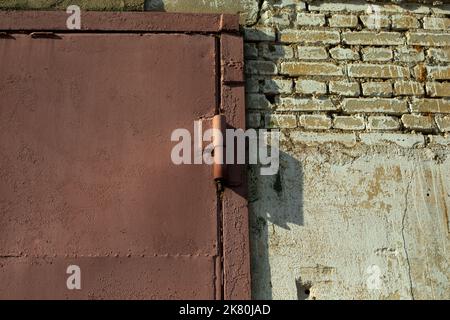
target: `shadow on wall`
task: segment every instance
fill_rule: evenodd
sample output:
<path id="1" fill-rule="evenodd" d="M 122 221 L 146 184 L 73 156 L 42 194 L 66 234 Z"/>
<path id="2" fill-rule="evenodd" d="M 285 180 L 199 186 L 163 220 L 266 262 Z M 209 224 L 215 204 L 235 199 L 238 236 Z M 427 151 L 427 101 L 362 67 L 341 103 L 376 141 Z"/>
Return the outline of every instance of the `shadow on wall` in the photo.
<path id="1" fill-rule="evenodd" d="M 275 227 L 291 230 L 292 226 L 304 226 L 303 198 L 304 182 L 302 163 L 287 153 L 280 150 L 280 169 L 277 175 L 271 176 L 264 176 L 260 175 L 258 166 L 249 166 L 249 202 L 252 286 L 252 299 L 273 300 L 272 285 L 272 275 L 276 275 L 277 270 L 271 270 L 269 257 L 276 255 L 274 248 L 282 246 L 276 243 Z M 248 119 L 255 115 L 258 120 L 255 124 L 248 123 L 249 127 L 271 128 L 269 117 L 278 113 L 271 108 L 275 102 L 276 97 L 281 95 L 290 94 L 294 91 L 295 84 L 292 80 L 286 79 L 281 80 L 265 73 L 261 68 L 270 64 L 274 67 L 281 59 L 291 59 L 293 55 L 292 48 L 275 44 L 269 41 L 246 41 L 245 53 L 246 61 L 246 81 L 247 113 Z M 303 283 L 301 279 L 296 279 L 294 284 L 297 289 L 297 298 L 301 300 L 309 298 L 310 283 Z M 268 36 L 262 31 L 256 29 L 246 30 L 248 36 L 253 39 L 264 39 Z M 275 122 L 274 127 L 279 127 Z M 265 64 L 261 66 L 261 61 Z"/>
<path id="2" fill-rule="evenodd" d="M 163 0 L 146 0 L 144 4 L 144 10 L 149 11 L 165 11 L 165 7 L 164 2 Z"/>
<path id="3" fill-rule="evenodd" d="M 276 272 L 276 270 L 271 270 L 269 258 L 270 240 L 275 241 L 273 225 L 289 230 L 291 224 L 303 226 L 303 171 L 300 162 L 288 154 L 280 151 L 280 169 L 277 175 L 271 176 L 264 176 L 260 175 L 259 169 L 256 165 L 249 168 L 249 200 L 251 235 L 252 277 L 252 289 L 253 299 L 272 299 L 272 293 L 271 272 Z M 308 298 L 308 288 L 299 282 L 297 285 L 297 295 L 299 299 L 304 299 Z M 263 196 L 265 201 L 259 201 Z M 272 234 L 271 238 L 268 234 Z"/>

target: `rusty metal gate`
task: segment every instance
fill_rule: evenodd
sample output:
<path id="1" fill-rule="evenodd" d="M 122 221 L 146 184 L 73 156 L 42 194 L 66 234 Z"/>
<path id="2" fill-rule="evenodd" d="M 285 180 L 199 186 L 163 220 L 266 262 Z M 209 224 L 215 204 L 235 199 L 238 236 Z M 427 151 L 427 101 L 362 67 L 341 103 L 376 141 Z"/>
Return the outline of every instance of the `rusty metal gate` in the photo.
<path id="1" fill-rule="evenodd" d="M 225 190 L 217 190 L 210 165 L 176 165 L 171 162 L 171 132 L 178 127 L 193 130 L 193 121 L 201 119 L 207 128 L 215 114 L 225 114 L 229 127 L 244 128 L 243 46 L 237 17 L 232 15 L 195 15 L 160 13 L 82 13 L 82 30 L 74 32 L 66 29 L 67 15 L 63 12 L 0 12 L 0 298 L 39 299 L 250 299 L 250 283 L 246 183 L 242 168 L 229 167 Z M 70 266 L 79 267 L 80 287 L 70 288 L 67 281 L 72 274 Z"/>

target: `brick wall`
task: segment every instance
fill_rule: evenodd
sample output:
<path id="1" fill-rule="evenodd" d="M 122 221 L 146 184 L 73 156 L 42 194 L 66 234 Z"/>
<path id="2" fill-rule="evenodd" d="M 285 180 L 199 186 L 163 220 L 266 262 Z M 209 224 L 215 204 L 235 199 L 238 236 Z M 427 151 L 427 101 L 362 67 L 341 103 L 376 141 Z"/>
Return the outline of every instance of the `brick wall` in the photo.
<path id="1" fill-rule="evenodd" d="M 313 1 L 309 3 L 293 0 L 263 1 L 257 25 L 245 28 L 248 126 L 258 128 L 298 128 L 302 130 L 342 132 L 351 131 L 362 132 L 366 131 L 413 132 L 442 135 L 450 130 L 450 5 L 437 7 L 417 4 L 375 4 L 364 1 L 349 2 Z"/>
<path id="2" fill-rule="evenodd" d="M 450 4 L 437 5 L 427 4 L 436 1 L 392 1 L 397 3 L 358 0 L 348 1 L 250 0 L 207 2 L 196 0 L 186 0 L 181 3 L 175 0 L 73 0 L 55 1 L 5 0 L 0 5 L 0 9 L 64 9 L 70 4 L 77 4 L 87 10 L 143 10 L 194 12 L 240 12 L 246 41 L 247 105 L 248 126 L 256 128 L 296 128 L 309 131 L 356 132 L 368 131 L 413 132 L 442 135 L 450 131 Z"/>

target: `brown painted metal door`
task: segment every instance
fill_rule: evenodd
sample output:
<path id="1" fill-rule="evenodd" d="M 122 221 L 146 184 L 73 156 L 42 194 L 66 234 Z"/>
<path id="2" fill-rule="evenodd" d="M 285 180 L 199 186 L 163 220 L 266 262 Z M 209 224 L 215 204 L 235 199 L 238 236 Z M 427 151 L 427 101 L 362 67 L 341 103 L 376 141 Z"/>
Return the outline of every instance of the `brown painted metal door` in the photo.
<path id="1" fill-rule="evenodd" d="M 137 34 L 120 29 L 121 33 L 17 33 L 10 31 L 0 39 L 0 298 L 81 298 L 218 299 L 234 296 L 224 292 L 223 234 L 222 208 L 212 176 L 212 168 L 207 165 L 174 165 L 170 157 L 173 144 L 170 140 L 173 129 L 186 128 L 192 132 L 195 120 L 211 117 L 220 110 L 221 74 L 217 34 L 186 34 L 175 32 Z M 66 283 L 69 276 L 66 272 L 69 265 L 79 266 L 81 273 L 81 289 L 69 290 Z M 243 267 L 246 278 L 238 277 L 229 281 L 249 283 L 246 263 Z M 236 296 L 244 298 L 249 294 L 246 289 Z"/>

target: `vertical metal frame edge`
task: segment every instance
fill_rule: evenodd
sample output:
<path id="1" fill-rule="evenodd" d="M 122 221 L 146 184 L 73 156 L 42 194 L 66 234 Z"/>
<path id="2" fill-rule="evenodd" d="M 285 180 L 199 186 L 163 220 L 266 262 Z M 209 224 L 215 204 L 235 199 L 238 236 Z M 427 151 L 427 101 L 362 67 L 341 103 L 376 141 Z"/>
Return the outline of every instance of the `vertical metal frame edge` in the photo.
<path id="1" fill-rule="evenodd" d="M 249 233 L 248 190 L 245 165 L 227 165 L 227 182 L 222 197 L 222 211 L 223 219 L 222 223 L 223 269 L 223 292 L 225 300 L 251 300 L 250 246 Z M 220 41 L 221 59 L 221 112 L 226 116 L 228 128 L 239 129 L 246 129 L 245 108 L 244 56 L 243 49 L 243 37 L 237 34 L 222 33 Z"/>

